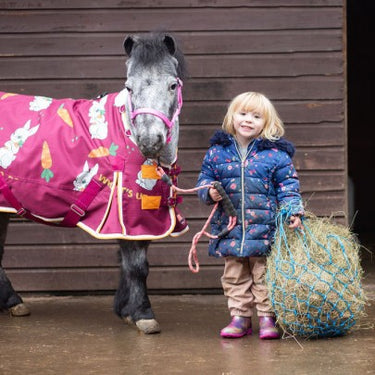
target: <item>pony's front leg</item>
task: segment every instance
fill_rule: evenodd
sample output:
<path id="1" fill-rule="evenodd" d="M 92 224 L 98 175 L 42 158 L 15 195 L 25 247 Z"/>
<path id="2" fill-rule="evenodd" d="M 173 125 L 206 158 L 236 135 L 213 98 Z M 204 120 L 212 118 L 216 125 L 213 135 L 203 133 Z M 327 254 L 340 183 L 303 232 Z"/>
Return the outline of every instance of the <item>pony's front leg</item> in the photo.
<path id="1" fill-rule="evenodd" d="M 156 333 L 160 333 L 160 326 L 154 317 L 147 291 L 147 279 L 149 268 L 147 257 L 147 249 L 149 245 L 149 241 L 120 241 L 121 263 L 121 271 L 120 282 L 115 297 L 115 312 L 128 323 L 135 323 L 139 330 L 147 334 Z"/>
<path id="2" fill-rule="evenodd" d="M 11 283 L 8 278 L 2 266 L 2 261 L 4 250 L 4 246 L 6 238 L 7 231 L 9 220 L 9 214 L 4 213 L 0 213 L 0 311 L 5 309 L 10 311 L 11 315 L 16 316 L 25 316 L 30 314 L 30 312 L 26 305 L 23 302 L 21 297 L 17 294 L 13 288 Z"/>

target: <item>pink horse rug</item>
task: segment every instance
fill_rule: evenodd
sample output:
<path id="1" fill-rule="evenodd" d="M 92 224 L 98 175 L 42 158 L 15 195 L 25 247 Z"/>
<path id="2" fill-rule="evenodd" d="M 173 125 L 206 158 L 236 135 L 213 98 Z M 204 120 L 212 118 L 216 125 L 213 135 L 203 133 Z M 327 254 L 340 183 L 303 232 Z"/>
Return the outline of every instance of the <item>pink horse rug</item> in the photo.
<path id="1" fill-rule="evenodd" d="M 176 206 L 179 200 L 170 186 L 162 181 L 156 171 L 157 165 L 151 160 L 144 158 L 132 138 L 124 111 L 126 92 L 122 91 L 93 100 L 55 99 L 39 96 L 30 96 L 0 92 L 0 211 L 14 213 L 32 220 L 52 225 L 72 227 L 76 225 L 98 239 L 116 239 L 149 240 L 162 238 L 169 235 L 176 236 L 188 230 L 187 224 L 178 213 Z M 179 169 L 175 164 L 163 170 L 176 182 Z"/>

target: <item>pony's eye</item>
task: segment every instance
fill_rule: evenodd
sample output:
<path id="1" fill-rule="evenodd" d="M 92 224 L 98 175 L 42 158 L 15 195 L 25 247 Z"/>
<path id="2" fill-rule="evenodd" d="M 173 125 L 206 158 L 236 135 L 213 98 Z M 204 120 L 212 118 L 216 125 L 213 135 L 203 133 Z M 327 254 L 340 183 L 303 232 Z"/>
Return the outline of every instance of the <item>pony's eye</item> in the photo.
<path id="1" fill-rule="evenodd" d="M 173 91 L 177 88 L 177 83 L 174 83 L 170 85 L 170 90 Z"/>
<path id="2" fill-rule="evenodd" d="M 125 87 L 128 92 L 130 93 L 134 92 L 133 91 L 131 87 L 131 84 L 128 79 L 125 83 Z"/>

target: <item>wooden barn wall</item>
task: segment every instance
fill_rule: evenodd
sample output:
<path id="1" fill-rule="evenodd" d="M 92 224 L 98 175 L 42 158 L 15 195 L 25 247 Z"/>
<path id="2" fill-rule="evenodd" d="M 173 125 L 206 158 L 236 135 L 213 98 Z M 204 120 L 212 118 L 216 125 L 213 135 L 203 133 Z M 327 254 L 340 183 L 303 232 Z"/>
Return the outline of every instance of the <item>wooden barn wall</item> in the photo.
<path id="1" fill-rule="evenodd" d="M 210 135 L 219 127 L 229 100 L 239 93 L 250 90 L 263 92 L 273 100 L 286 124 L 287 137 L 297 145 L 295 161 L 300 176 L 303 194 L 309 209 L 319 215 L 328 215 L 338 211 L 342 221 L 347 210 L 346 187 L 345 54 L 343 38 L 344 32 L 344 0 L 219 0 L 213 1 L 191 0 L 100 0 L 0 0 L 0 90 L 57 97 L 91 98 L 100 93 L 121 90 L 125 76 L 125 60 L 122 45 L 125 34 L 164 29 L 173 32 L 186 56 L 191 77 L 185 82 L 179 157 L 183 172 L 180 181 L 181 188 L 194 186 Z M 78 229 L 57 229 L 14 218 L 10 227 L 3 264 L 18 291 L 103 291 L 116 289 L 119 274 L 116 242 L 96 240 Z M 187 257 L 192 237 L 201 227 L 209 212 L 193 195 L 185 197 L 181 208 L 190 223 L 190 232 L 181 238 L 155 241 L 149 251 L 150 273 L 148 285 L 151 291 L 213 290 L 219 288 L 223 262 L 206 256 L 207 241 L 202 240 L 198 248 L 201 268 L 200 274 L 192 274 L 187 268 Z"/>

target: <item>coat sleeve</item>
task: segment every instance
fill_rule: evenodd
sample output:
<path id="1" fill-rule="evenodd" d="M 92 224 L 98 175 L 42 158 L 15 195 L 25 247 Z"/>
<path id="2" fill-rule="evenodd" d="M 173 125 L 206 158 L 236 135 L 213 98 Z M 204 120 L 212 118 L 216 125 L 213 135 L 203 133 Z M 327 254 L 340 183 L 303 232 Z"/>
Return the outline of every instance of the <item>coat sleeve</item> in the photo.
<path id="1" fill-rule="evenodd" d="M 216 181 L 214 170 L 212 163 L 211 152 L 212 151 L 208 150 L 203 160 L 200 174 L 199 174 L 197 183 L 195 187 L 199 187 L 210 184 L 212 182 Z M 198 190 L 198 196 L 202 202 L 208 205 L 213 204 L 214 202 L 208 193 L 209 189 L 207 188 Z"/>
<path id="2" fill-rule="evenodd" d="M 300 192 L 300 185 L 298 175 L 294 166 L 292 160 L 288 154 L 283 152 L 278 165 L 276 168 L 274 175 L 274 181 L 276 194 L 279 208 L 287 206 L 288 208 L 289 215 L 294 215 L 296 214 L 303 215 L 304 211 L 303 207 L 302 198 Z"/>

